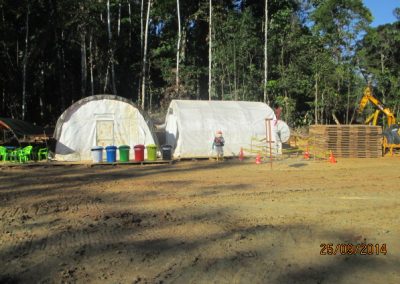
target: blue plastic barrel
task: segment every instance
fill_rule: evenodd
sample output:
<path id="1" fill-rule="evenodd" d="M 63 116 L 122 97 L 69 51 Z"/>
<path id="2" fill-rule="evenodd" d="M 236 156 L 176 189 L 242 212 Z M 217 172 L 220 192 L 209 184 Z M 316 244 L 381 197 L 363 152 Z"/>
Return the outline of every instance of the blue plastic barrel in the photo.
<path id="1" fill-rule="evenodd" d="M 103 147 L 99 146 L 95 146 L 91 148 L 92 157 L 93 161 L 93 163 L 101 163 L 103 160 Z"/>
<path id="2" fill-rule="evenodd" d="M 116 152 L 117 148 L 118 147 L 110 145 L 112 146 L 108 146 L 104 149 L 106 149 L 107 162 L 111 163 L 116 162 Z"/>

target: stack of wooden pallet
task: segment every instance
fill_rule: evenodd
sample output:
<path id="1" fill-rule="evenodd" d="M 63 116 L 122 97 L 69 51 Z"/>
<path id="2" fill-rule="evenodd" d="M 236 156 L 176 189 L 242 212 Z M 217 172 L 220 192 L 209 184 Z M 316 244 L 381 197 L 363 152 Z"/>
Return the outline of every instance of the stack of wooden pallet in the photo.
<path id="1" fill-rule="evenodd" d="M 309 130 L 310 138 L 310 145 L 313 147 L 314 151 L 325 152 L 332 151 L 336 157 L 368 158 L 382 157 L 382 128 L 379 126 L 357 125 L 312 125 Z"/>

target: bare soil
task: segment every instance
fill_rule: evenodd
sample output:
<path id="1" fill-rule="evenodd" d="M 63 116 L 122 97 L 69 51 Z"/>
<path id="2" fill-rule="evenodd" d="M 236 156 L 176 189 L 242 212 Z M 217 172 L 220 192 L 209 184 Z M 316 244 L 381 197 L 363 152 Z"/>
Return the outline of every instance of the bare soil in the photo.
<path id="1" fill-rule="evenodd" d="M 171 165 L 87 167 L 83 165 L 0 168 L 0 282 L 7 283 L 328 283 L 400 283 L 400 184 L 399 157 L 377 159 L 340 159 L 336 165 L 323 161 L 305 161 L 299 158 L 286 159 L 273 164 L 272 169 L 269 164 L 255 165 L 253 160 L 244 161 L 230 160 L 224 162 L 200 161 L 182 162 Z M 332 243 L 334 251 L 337 244 L 374 244 L 373 254 L 342 255 L 339 250 L 333 255 L 321 255 L 321 244 Z M 376 252 L 375 244 L 380 248 L 386 243 L 387 255 L 380 250 Z"/>

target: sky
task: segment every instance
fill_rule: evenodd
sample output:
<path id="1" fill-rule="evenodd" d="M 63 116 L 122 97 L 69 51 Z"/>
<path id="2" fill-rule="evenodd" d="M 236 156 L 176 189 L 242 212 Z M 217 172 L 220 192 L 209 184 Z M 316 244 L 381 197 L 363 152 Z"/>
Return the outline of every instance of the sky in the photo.
<path id="1" fill-rule="evenodd" d="M 399 7 L 400 7 L 400 0 L 363 0 L 364 4 L 369 8 L 374 18 L 373 23 L 372 21 L 371 26 L 375 27 L 383 24 L 390 23 L 391 23 L 397 20 L 396 19 L 393 14 L 393 12 L 394 8 Z"/>

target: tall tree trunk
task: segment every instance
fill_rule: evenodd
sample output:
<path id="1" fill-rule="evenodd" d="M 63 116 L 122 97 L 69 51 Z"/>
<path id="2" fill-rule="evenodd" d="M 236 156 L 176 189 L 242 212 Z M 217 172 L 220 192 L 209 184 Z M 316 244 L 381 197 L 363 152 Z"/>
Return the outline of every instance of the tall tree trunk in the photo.
<path id="1" fill-rule="evenodd" d="M 112 45 L 112 33 L 111 29 L 110 12 L 110 2 L 111 1 L 107 0 L 107 24 L 108 28 L 109 48 L 109 54 L 111 65 L 111 78 L 113 93 L 115 95 L 117 95 L 117 93 L 115 81 L 115 77 L 114 58 L 114 53 Z"/>
<path id="2" fill-rule="evenodd" d="M 85 97 L 86 93 L 87 75 L 87 61 L 86 56 L 87 58 L 86 51 L 86 32 L 84 27 L 83 26 L 80 30 L 81 40 L 81 96 L 82 98 Z"/>
<path id="3" fill-rule="evenodd" d="M 196 78 L 196 100 L 200 100 L 201 95 L 200 92 L 200 76 L 199 72 L 196 72 L 196 76 L 195 74 Z"/>
<path id="4" fill-rule="evenodd" d="M 325 107 L 324 108 L 325 104 L 325 100 L 324 95 L 325 91 L 322 91 L 321 94 L 321 103 L 322 107 L 320 109 L 320 123 L 323 124 L 324 124 L 324 119 Z M 327 120 L 326 122 L 325 124 L 327 124 Z"/>
<path id="5" fill-rule="evenodd" d="M 43 95 L 39 94 L 39 101 L 40 111 L 40 115 L 41 121 L 44 121 L 44 112 L 43 101 L 42 96 Z"/>
<path id="6" fill-rule="evenodd" d="M 45 92 L 44 83 L 45 80 L 44 75 L 44 68 L 42 64 L 40 66 L 40 74 L 39 78 L 40 86 L 35 90 L 39 89 L 39 93 L 37 95 L 38 99 L 39 97 L 39 101 L 40 117 L 41 121 L 44 121 L 44 108 L 43 97 Z"/>
<path id="7" fill-rule="evenodd" d="M 117 31 L 117 35 L 119 38 L 120 34 L 121 18 L 121 3 L 119 3 L 118 6 L 118 16 Z"/>
<path id="8" fill-rule="evenodd" d="M 140 33 L 141 52 L 141 56 L 143 57 L 144 38 L 144 0 L 141 0 L 141 11 L 140 22 L 141 26 Z"/>
<path id="9" fill-rule="evenodd" d="M 106 71 L 104 83 L 103 93 L 106 93 L 108 84 L 109 71 L 110 65 L 110 61 L 108 61 L 106 69 Z"/>
<path id="10" fill-rule="evenodd" d="M 208 75 L 209 75 L 208 82 L 208 88 L 209 100 L 213 99 L 212 98 L 212 0 L 209 0 L 209 50 L 208 54 L 209 58 Z"/>
<path id="11" fill-rule="evenodd" d="M 268 0 L 265 0 L 265 14 L 264 33 L 264 103 L 269 103 L 268 92 L 267 94 L 268 74 Z"/>
<path id="12" fill-rule="evenodd" d="M 153 93 L 151 81 L 150 74 L 151 66 L 151 62 L 149 59 L 148 65 L 147 76 L 148 80 L 147 80 L 149 83 L 149 108 L 148 110 L 150 114 L 152 110 L 153 97 Z"/>
<path id="13" fill-rule="evenodd" d="M 142 85 L 141 90 L 142 94 L 141 101 L 141 106 L 144 111 L 145 105 L 145 92 L 146 78 L 146 74 L 147 54 L 148 36 L 148 32 L 149 20 L 150 14 L 151 0 L 148 0 L 147 14 L 146 17 L 145 34 L 144 47 L 143 52 L 142 71 Z"/>
<path id="14" fill-rule="evenodd" d="M 131 47 L 132 37 L 132 24 L 131 11 L 131 7 L 130 0 L 128 0 L 128 6 L 129 22 L 129 33 L 128 44 L 129 48 Z"/>
<path id="15" fill-rule="evenodd" d="M 19 55 L 20 51 L 19 50 L 19 41 L 17 38 L 16 43 L 16 54 L 15 52 L 16 60 L 16 67 L 19 68 Z"/>
<path id="16" fill-rule="evenodd" d="M 2 40 L 3 50 L 4 53 L 7 58 L 10 65 L 13 69 L 15 68 L 13 62 L 9 53 L 8 48 L 6 44 L 6 41 Z M 1 8 L 2 15 L 2 19 L 3 33 L 2 35 L 5 39 L 6 27 L 6 23 L 5 18 L 3 5 Z M 17 55 L 16 59 L 18 60 L 18 53 L 18 51 L 16 55 Z M 17 42 L 18 44 L 18 41 Z M 18 69 L 18 66 L 17 67 Z"/>
<path id="17" fill-rule="evenodd" d="M 349 77 L 348 78 L 349 80 L 347 88 L 347 97 L 346 114 L 346 124 L 349 124 L 349 118 L 350 106 L 350 102 L 351 80 L 350 76 L 352 75 L 348 74 Z M 350 70 L 348 70 L 349 72 L 350 74 Z"/>
<path id="18" fill-rule="evenodd" d="M 315 124 L 318 124 L 318 76 L 319 78 L 318 74 L 319 73 L 315 74 L 315 103 L 314 101 L 315 107 L 314 112 L 315 120 Z"/>
<path id="19" fill-rule="evenodd" d="M 385 57 L 383 53 L 382 52 L 380 56 L 381 66 L 381 73 L 383 76 L 385 68 L 384 62 L 384 59 Z M 385 87 L 382 87 L 382 92 L 383 99 L 382 101 L 384 105 L 386 102 L 386 92 Z M 383 116 L 382 121 L 383 119 L 383 125 L 387 124 L 386 123 L 386 116 Z"/>
<path id="20" fill-rule="evenodd" d="M 61 82 L 60 86 L 61 90 L 61 104 L 62 110 L 66 109 L 66 94 L 65 90 L 66 74 L 65 72 L 66 68 L 65 51 L 63 45 L 64 39 L 65 41 L 64 31 L 61 31 L 61 45 L 60 49 L 61 55 L 61 65 L 62 67 L 61 74 L 60 78 Z"/>
<path id="21" fill-rule="evenodd" d="M 185 25 L 181 25 L 181 36 L 180 53 L 180 62 L 185 62 L 186 56 L 186 48 L 187 36 L 187 32 L 185 28 Z"/>
<path id="22" fill-rule="evenodd" d="M 236 41 L 234 41 L 234 97 L 236 102 L 238 100 L 237 83 L 237 73 L 236 56 Z"/>
<path id="23" fill-rule="evenodd" d="M 143 62 L 143 57 L 144 39 L 144 0 L 141 0 L 140 20 L 140 38 L 141 56 L 141 62 Z M 142 78 L 143 74 L 140 74 L 138 81 L 138 103 L 141 104 L 141 95 L 142 89 L 141 91 L 142 82 Z M 143 65 L 142 68 L 143 70 Z M 151 0 L 147 0 L 149 1 Z"/>
<path id="24" fill-rule="evenodd" d="M 223 73 L 221 77 L 221 100 L 224 100 L 225 96 L 224 88 L 225 86 L 225 76 L 226 76 L 224 71 L 226 70 L 224 69 L 222 69 L 222 73 Z"/>
<path id="25" fill-rule="evenodd" d="M 178 39 L 177 44 L 176 63 L 176 89 L 180 98 L 179 86 L 180 82 L 179 81 L 179 69 L 180 57 L 181 39 L 181 26 L 180 9 L 179 0 L 176 0 L 177 8 L 178 27 Z"/>
<path id="26" fill-rule="evenodd" d="M 5 100 L 6 95 L 5 94 L 5 89 L 3 85 L 2 92 L 2 113 L 5 114 L 5 104 L 6 98 Z"/>
<path id="27" fill-rule="evenodd" d="M 29 29 L 29 22 L 30 6 L 29 1 L 27 5 L 26 19 L 25 26 L 26 30 L 25 37 L 25 47 L 23 63 L 22 78 L 22 120 L 25 120 L 27 109 L 27 104 L 26 100 L 27 96 L 26 89 L 26 72 L 28 60 L 28 49 Z"/>
<path id="28" fill-rule="evenodd" d="M 242 94 L 242 100 L 245 100 L 246 92 L 245 77 L 246 71 L 245 73 L 246 69 L 245 71 L 245 67 L 242 63 L 242 80 L 241 84 Z"/>
<path id="29" fill-rule="evenodd" d="M 90 76 L 91 92 L 92 97 L 94 94 L 94 85 L 93 68 L 93 55 L 92 44 L 93 40 L 92 31 L 90 32 L 89 41 L 89 54 L 90 72 Z"/>
<path id="30" fill-rule="evenodd" d="M 57 7 L 57 1 L 49 1 L 49 5 L 51 9 L 50 16 L 54 20 L 54 24 L 53 28 L 55 41 L 56 53 L 56 61 L 55 59 L 56 67 L 55 65 L 56 70 L 56 74 L 58 81 L 58 88 L 57 92 L 60 100 L 58 106 L 61 107 L 62 112 L 65 108 L 65 104 L 66 106 L 65 99 L 64 80 L 65 75 L 64 71 L 65 69 L 64 58 L 63 42 L 64 38 L 63 31 L 59 32 L 58 28 L 59 28 L 60 24 L 58 23 L 59 19 Z"/>
<path id="31" fill-rule="evenodd" d="M 285 96 L 284 94 L 285 108 L 285 113 L 284 111 L 285 117 L 285 121 L 289 121 L 289 113 L 288 92 L 286 88 L 284 91 Z"/>
<path id="32" fill-rule="evenodd" d="M 231 77 L 232 77 L 230 73 L 230 71 L 228 67 L 225 67 L 225 73 L 227 74 L 227 78 L 228 82 L 227 81 L 229 92 L 229 94 L 234 95 L 234 99 L 236 100 L 236 96 L 232 82 Z"/>

